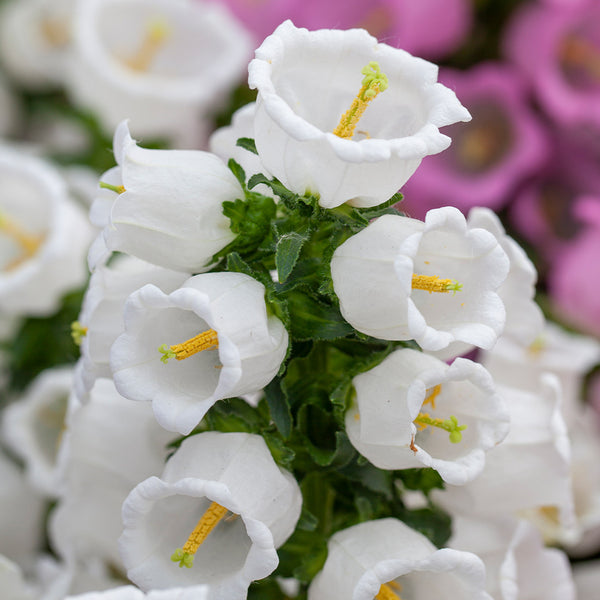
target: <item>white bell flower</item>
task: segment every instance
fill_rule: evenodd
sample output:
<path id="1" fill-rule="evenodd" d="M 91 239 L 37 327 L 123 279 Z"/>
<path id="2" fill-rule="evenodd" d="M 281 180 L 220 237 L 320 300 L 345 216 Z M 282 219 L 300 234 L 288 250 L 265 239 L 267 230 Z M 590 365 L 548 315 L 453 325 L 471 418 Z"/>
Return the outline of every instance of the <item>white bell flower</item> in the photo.
<path id="1" fill-rule="evenodd" d="M 399 469 L 429 466 L 438 471 L 444 480 L 455 485 L 461 485 L 475 478 L 484 468 L 486 452 L 502 441 L 508 432 L 509 420 L 507 409 L 495 390 L 491 377 L 480 364 L 459 358 L 450 366 L 435 357 L 410 349 L 400 349 L 391 354 L 378 366 L 355 377 L 352 382 L 356 392 L 356 401 L 346 415 L 346 430 L 350 440 L 357 450 L 377 467 L 385 469 Z"/>
<path id="2" fill-rule="evenodd" d="M 276 465 L 262 436 L 243 433 L 204 432 L 186 439 L 168 462 L 160 478 L 152 477 L 134 487 L 123 505 L 124 530 L 120 540 L 120 548 L 129 578 L 143 590 L 162 589 L 178 586 L 208 585 L 211 590 L 210 598 L 217 600 L 235 600 L 245 598 L 249 584 L 270 574 L 278 564 L 276 549 L 293 533 L 300 514 L 302 499 L 300 489 L 293 476 Z"/>
<path id="3" fill-rule="evenodd" d="M 504 325 L 505 309 L 497 291 L 509 271 L 509 260 L 494 236 L 484 229 L 468 227 L 463 215 L 452 206 L 428 211 L 425 222 L 400 216 L 384 215 L 347 240 L 335 250 L 331 262 L 331 273 L 335 292 L 339 298 L 342 315 L 355 329 L 377 338 L 392 340 L 415 339 L 424 350 L 441 350 L 453 342 L 460 341 L 486 348 L 493 346 Z"/>
<path id="4" fill-rule="evenodd" d="M 110 563 L 117 569 L 122 568 L 117 541 L 122 529 L 121 506 L 129 491 L 141 480 L 162 470 L 167 454 L 167 444 L 173 437 L 157 424 L 148 405 L 127 400 L 116 392 L 112 381 L 99 378 L 91 392 L 89 402 L 81 406 L 71 415 L 65 435 L 68 451 L 62 459 L 61 469 L 64 475 L 64 492 L 51 516 L 49 529 L 52 546 L 71 567 L 96 558 Z"/>
<path id="5" fill-rule="evenodd" d="M 308 591 L 308 600 L 397 600 L 408 598 L 423 600 L 438 600 L 442 598 L 459 598 L 463 600 L 493 600 L 485 591 L 485 569 L 480 559 L 473 554 L 445 548 L 438 550 L 427 538 L 396 519 L 389 518 L 373 521 L 368 521 L 338 532 L 331 537 L 328 544 L 328 556 L 322 571 L 313 579 Z"/>
<path id="6" fill-rule="evenodd" d="M 53 498 L 59 494 L 60 480 L 58 461 L 62 435 L 65 428 L 70 395 L 73 383 L 73 369 L 68 367 L 45 370 L 33 381 L 20 399 L 6 407 L 3 415 L 2 426 L 3 437 L 8 447 L 25 462 L 26 473 L 30 484 L 42 494 Z"/>
<path id="7" fill-rule="evenodd" d="M 0 590 L 2 590 L 2 596 L 3 600 L 35 600 L 36 596 L 36 590 L 25 582 L 22 572 L 18 565 L 8 559 L 4 556 L 0 555 Z"/>
<path id="8" fill-rule="evenodd" d="M 0 54 L 3 66 L 11 77 L 27 88 L 38 90 L 55 87 L 62 85 L 68 59 L 71 37 L 71 16 L 75 0 L 16 0 L 4 3 L 0 12 Z"/>
<path id="9" fill-rule="evenodd" d="M 486 567 L 486 589 L 495 600 L 517 600 L 521 599 L 542 600 L 575 600 L 575 590 L 569 561 L 564 552 L 557 549 L 545 547 L 540 533 L 528 521 L 507 518 L 474 519 L 460 516 L 453 518 L 453 534 L 447 545 L 453 548 L 474 553 L 482 559 Z"/>
<path id="10" fill-rule="evenodd" d="M 475 480 L 461 486 L 447 485 L 444 491 L 435 490 L 431 493 L 436 502 L 453 514 L 485 517 L 492 516 L 513 516 L 540 511 L 555 520 L 563 533 L 565 541 L 577 539 L 577 533 L 572 483 L 570 469 L 571 457 L 570 446 L 565 423 L 560 411 L 560 387 L 557 379 L 548 373 L 540 378 L 537 394 L 504 386 L 498 386 L 498 390 L 505 401 L 511 417 L 511 428 L 505 440 L 487 453 L 485 468 Z"/>
<path id="11" fill-rule="evenodd" d="M 33 565 L 36 554 L 43 544 L 43 521 L 45 508 L 43 498 L 32 488 L 19 468 L 4 453 L 0 452 L 0 508 L 0 554 L 12 561 L 17 562 L 22 568 L 29 569 Z"/>
<path id="12" fill-rule="evenodd" d="M 289 336 L 280 320 L 268 313 L 264 297 L 264 286 L 245 274 L 230 272 L 199 274 L 187 280 L 181 287 L 168 295 L 153 285 L 147 285 L 130 296 L 125 309 L 125 331 L 113 344 L 111 352 L 111 367 L 115 383 L 121 394 L 133 400 L 152 401 L 156 419 L 166 429 L 187 435 L 200 421 L 212 405 L 218 400 L 259 391 L 275 376 L 286 354 Z"/>
<path id="13" fill-rule="evenodd" d="M 186 588 L 172 588 L 168 590 L 151 591 L 147 594 L 132 586 L 126 586 L 103 592 L 92 592 L 81 595 L 73 596 L 69 596 L 64 600 L 211 600 L 208 588 L 204 586 L 194 586 Z"/>
<path id="14" fill-rule="evenodd" d="M 109 358 L 111 345 L 124 330 L 123 317 L 124 306 L 129 295 L 146 284 L 152 283 L 167 293 L 174 291 L 189 278 L 189 274 L 170 270 L 155 266 L 128 255 L 119 255 L 108 265 L 99 265 L 92 274 L 83 302 L 78 322 L 73 325 L 73 335 L 80 340 L 81 359 L 76 374 L 76 390 L 82 402 L 98 377 L 111 377 Z"/>
<path id="15" fill-rule="evenodd" d="M 222 202 L 244 197 L 240 184 L 218 157 L 207 152 L 176 150 L 151 150 L 138 147 L 130 135 L 127 122 L 122 122 L 114 133 L 114 154 L 119 167 L 106 173 L 110 181 L 104 182 L 101 176 L 101 187 L 108 185 L 109 189 L 103 189 L 91 209 L 95 222 L 102 224 L 110 210 L 109 223 L 104 227 L 102 235 L 108 250 L 124 252 L 154 264 L 178 271 L 197 272 L 205 270 L 212 256 L 232 241 L 235 236 L 230 229 L 228 218 L 223 215 Z M 95 256 L 91 253 L 90 265 L 93 269 L 105 256 Z"/>
<path id="16" fill-rule="evenodd" d="M 8 147 L 0 147 L 0 178 L 2 182 L 3 192 L 0 198 L 0 311 L 8 314 L 46 316 L 58 308 L 61 296 L 68 291 L 80 286 L 86 281 L 87 273 L 84 259 L 92 234 L 92 230 L 83 212 L 69 196 L 65 182 L 48 163 Z"/>
<path id="17" fill-rule="evenodd" d="M 73 47 L 70 66 L 66 79 L 67 90 L 74 104 L 93 111 L 106 131 L 112 131 L 123 118 L 130 117 L 136 134 L 144 137 L 168 138 L 178 147 L 196 147 L 203 139 L 205 125 L 202 121 L 243 75 L 251 50 L 250 38 L 243 27 L 219 3 L 184 0 L 78 0 L 73 20 Z"/>
<path id="18" fill-rule="evenodd" d="M 500 220 L 492 210 L 482 207 L 476 207 L 469 211 L 467 222 L 470 227 L 482 228 L 492 233 L 498 241 L 510 260 L 510 269 L 506 279 L 497 291 L 503 301 L 506 311 L 506 322 L 503 335 L 507 335 L 526 346 L 532 343 L 542 332 L 544 325 L 544 318 L 541 310 L 534 300 L 537 275 L 535 267 L 522 248 L 510 237 L 506 233 Z"/>
<path id="19" fill-rule="evenodd" d="M 249 86 L 258 90 L 255 121 L 255 141 L 262 162 L 286 187 L 299 194 L 316 193 L 323 208 L 332 208 L 347 202 L 355 206 L 373 206 L 386 201 L 407 181 L 425 156 L 440 152 L 449 146 L 451 139 L 439 132 L 439 127 L 472 118 L 452 91 L 437 82 L 438 67 L 400 50 L 379 42 L 364 30 L 354 29 L 346 31 L 330 30 L 307 31 L 286 20 L 256 51 L 256 58 L 249 64 Z M 360 118 L 359 129 L 354 132 Z"/>
<path id="20" fill-rule="evenodd" d="M 482 354 L 481 361 L 499 384 L 516 387 L 535 394 L 539 388 L 539 379 L 542 373 L 551 372 L 559 378 L 562 390 L 562 409 L 565 420 L 569 426 L 580 413 L 582 404 L 582 388 L 584 375 L 595 365 L 600 362 L 600 342 L 594 338 L 569 332 L 552 323 L 548 322 L 538 338 L 528 346 L 524 347 L 514 339 L 502 336 L 492 350 Z"/>

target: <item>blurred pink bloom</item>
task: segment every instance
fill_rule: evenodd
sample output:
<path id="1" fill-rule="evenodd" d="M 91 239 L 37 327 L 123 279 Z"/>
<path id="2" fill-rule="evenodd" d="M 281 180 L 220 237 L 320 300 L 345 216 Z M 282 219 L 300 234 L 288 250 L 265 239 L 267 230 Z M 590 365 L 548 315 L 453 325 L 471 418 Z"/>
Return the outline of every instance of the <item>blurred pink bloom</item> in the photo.
<path id="1" fill-rule="evenodd" d="M 582 129 L 591 125 L 596 129 L 600 129 L 600 25 L 600 2 L 596 0 L 548 0 L 537 4 L 528 3 L 517 13 L 507 31 L 505 39 L 505 53 L 523 72 L 531 80 L 540 103 L 549 116 L 564 126 Z"/>
<path id="2" fill-rule="evenodd" d="M 568 321 L 590 333 L 600 337 L 600 197 L 594 200 L 590 199 L 578 205 L 577 215 L 593 222 L 577 238 L 574 242 L 564 249 L 555 259 L 549 282 L 550 293 L 558 308 Z"/>
<path id="3" fill-rule="evenodd" d="M 339 0 L 327 2 L 320 0 L 222 0 L 246 27 L 254 33 L 259 43 L 284 20 L 291 19 L 297 27 L 305 27 L 310 30 L 324 28 L 346 29 L 356 27 L 364 28 L 387 44 L 402 48 L 416 55 L 429 58 L 441 57 L 456 49 L 468 33 L 472 20 L 471 3 L 467 0 Z"/>
<path id="4" fill-rule="evenodd" d="M 405 200 L 402 206 L 411 216 L 421 218 L 430 209 L 450 204 L 466 212 L 472 206 L 483 206 L 496 209 L 505 205 L 516 185 L 541 167 L 547 155 L 547 140 L 543 128 L 526 103 L 526 89 L 523 81 L 513 69 L 498 63 L 484 63 L 466 72 L 446 70 L 440 73 L 440 80 L 454 91 L 474 117 L 468 125 L 451 125 L 443 131 L 454 140 L 449 149 L 439 155 L 427 157 L 403 189 Z"/>

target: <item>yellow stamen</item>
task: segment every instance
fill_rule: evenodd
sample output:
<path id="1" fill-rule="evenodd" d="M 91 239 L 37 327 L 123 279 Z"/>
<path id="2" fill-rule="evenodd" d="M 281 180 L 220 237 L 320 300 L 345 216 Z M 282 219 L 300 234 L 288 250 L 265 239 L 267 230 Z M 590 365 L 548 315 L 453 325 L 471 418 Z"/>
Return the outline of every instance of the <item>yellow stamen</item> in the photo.
<path id="1" fill-rule="evenodd" d="M 184 545 L 183 548 L 177 549 L 170 559 L 174 562 L 179 562 L 181 567 L 185 566 L 189 568 L 193 565 L 193 558 L 198 549 L 212 531 L 225 516 L 229 510 L 216 502 L 212 502 L 200 519 Z"/>
<path id="2" fill-rule="evenodd" d="M 426 397 L 423 403 L 423 406 L 428 403 L 431 404 L 432 409 L 436 409 L 435 402 L 436 398 L 438 397 L 441 392 L 441 383 L 432 388 L 428 388 L 426 391 L 428 395 Z"/>
<path id="3" fill-rule="evenodd" d="M 162 19 L 156 19 L 147 23 L 146 34 L 140 47 L 136 53 L 123 61 L 126 66 L 136 71 L 147 71 L 165 42 L 172 33 L 167 23 Z"/>
<path id="4" fill-rule="evenodd" d="M 377 95 L 388 87 L 388 80 L 386 75 L 382 73 L 377 62 L 372 61 L 360 71 L 365 75 L 362 81 L 362 86 L 350 107 L 342 116 L 337 126 L 332 132 L 339 137 L 350 139 L 353 137 L 355 129 L 367 106 Z"/>
<path id="5" fill-rule="evenodd" d="M 435 292 L 444 293 L 460 291 L 462 289 L 462 285 L 456 281 L 451 279 L 441 279 L 436 275 L 431 276 L 425 275 L 413 274 L 412 279 L 412 289 L 416 289 L 426 291 L 430 293 Z"/>
<path id="6" fill-rule="evenodd" d="M 170 357 L 179 360 L 183 360 L 201 351 L 213 349 L 218 347 L 218 335 L 215 330 L 209 329 L 182 343 L 169 346 L 164 344 L 159 347 L 159 352 L 163 354 L 160 360 L 166 363 Z"/>
<path id="7" fill-rule="evenodd" d="M 386 584 L 381 585 L 380 589 L 374 600 L 401 600 L 399 594 L 395 593 L 394 589 L 398 591 L 401 589 L 401 585 L 394 581 L 391 581 Z"/>
<path id="8" fill-rule="evenodd" d="M 534 357 L 538 357 L 546 348 L 546 341 L 541 335 L 531 343 L 527 349 L 528 353 Z"/>
<path id="9" fill-rule="evenodd" d="M 79 321 L 74 321 L 71 325 L 71 335 L 74 342 L 77 346 L 81 345 L 82 338 L 86 336 L 88 331 L 88 327 L 82 326 Z"/>
<path id="10" fill-rule="evenodd" d="M 52 18 L 48 17 L 41 20 L 40 25 L 40 29 L 43 36 L 50 46 L 57 48 L 64 46 L 70 41 L 70 30 L 68 24 L 57 18 Z"/>
<path id="11" fill-rule="evenodd" d="M 17 223 L 0 213 L 0 232 L 13 240 L 22 250 L 22 254 L 4 267 L 5 271 L 10 271 L 20 265 L 21 263 L 35 255 L 43 241 L 43 236 L 39 236 L 33 235 L 27 232 Z"/>

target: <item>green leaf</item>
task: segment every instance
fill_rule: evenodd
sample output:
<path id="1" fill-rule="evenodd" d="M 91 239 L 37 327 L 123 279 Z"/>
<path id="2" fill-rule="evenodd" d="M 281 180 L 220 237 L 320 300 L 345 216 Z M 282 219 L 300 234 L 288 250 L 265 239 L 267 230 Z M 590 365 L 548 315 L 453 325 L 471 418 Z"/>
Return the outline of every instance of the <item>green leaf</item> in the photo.
<path id="1" fill-rule="evenodd" d="M 440 508 L 435 505 L 430 507 L 412 511 L 408 511 L 401 516 L 402 521 L 423 534 L 428 538 L 439 548 L 443 547 L 450 537 L 452 532 L 450 516 Z"/>
<path id="2" fill-rule="evenodd" d="M 283 468 L 290 469 L 295 457 L 295 452 L 289 447 L 285 443 L 278 434 L 263 430 L 262 434 L 272 455 L 274 460 Z"/>
<path id="3" fill-rule="evenodd" d="M 246 177 L 245 172 L 241 166 L 232 157 L 228 162 L 228 166 L 244 190 L 246 189 Z"/>
<path id="4" fill-rule="evenodd" d="M 291 432 L 292 422 L 292 416 L 286 397 L 281 388 L 281 381 L 277 376 L 265 387 L 264 392 L 269 408 L 271 417 L 275 425 L 285 440 L 289 438 Z"/>
<path id="5" fill-rule="evenodd" d="M 405 488 L 411 490 L 418 490 L 427 495 L 434 489 L 444 489 L 444 483 L 438 472 L 431 468 L 417 468 L 415 469 L 407 469 L 399 471 L 397 473 Z"/>
<path id="6" fill-rule="evenodd" d="M 258 151 L 257 151 L 254 139 L 245 137 L 237 139 L 236 145 L 245 149 L 246 150 L 258 155 Z"/>
<path id="7" fill-rule="evenodd" d="M 353 332 L 353 328 L 345 321 L 336 307 L 322 303 L 302 292 L 295 290 L 286 295 L 291 319 L 291 335 L 296 340 L 333 340 L 347 335 Z"/>
<path id="8" fill-rule="evenodd" d="M 275 260 L 278 276 L 279 283 L 284 283 L 291 273 L 299 257 L 302 247 L 309 237 L 307 232 L 303 234 L 296 232 L 292 232 L 282 236 L 277 243 L 276 249 Z"/>

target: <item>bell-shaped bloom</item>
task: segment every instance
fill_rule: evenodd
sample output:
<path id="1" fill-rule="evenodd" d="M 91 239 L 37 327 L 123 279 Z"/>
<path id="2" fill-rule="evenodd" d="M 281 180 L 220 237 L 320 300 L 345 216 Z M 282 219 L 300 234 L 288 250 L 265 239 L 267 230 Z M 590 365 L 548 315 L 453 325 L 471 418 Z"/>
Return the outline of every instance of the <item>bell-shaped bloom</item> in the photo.
<path id="1" fill-rule="evenodd" d="M 320 30 L 312 32 L 297 28 L 287 20 L 256 50 L 256 58 L 249 64 L 249 86 L 258 90 L 254 130 L 257 149 L 265 168 L 291 190 L 300 194 L 310 193 L 318 196 L 321 207 L 332 208 L 347 202 L 355 206 L 372 206 L 382 203 L 394 194 L 414 172 L 424 156 L 442 151 L 449 145 L 450 139 L 439 132 L 439 127 L 470 118 L 468 111 L 461 105 L 452 91 L 437 82 L 437 66 L 381 43 L 363 30 Z"/>
<path id="2" fill-rule="evenodd" d="M 486 568 L 486 589 L 495 600 L 517 600 L 521 598 L 552 600 L 574 600 L 576 596 L 570 565 L 566 555 L 558 549 L 544 547 L 543 541 L 538 531 L 527 521 L 510 518 L 499 518 L 475 519 L 460 516 L 453 518 L 453 534 L 448 543 L 450 547 L 474 553 L 482 559 Z"/>
<path id="3" fill-rule="evenodd" d="M 120 548 L 129 578 L 145 591 L 179 586 L 208 585 L 215 600 L 236 600 L 245 598 L 249 584 L 270 574 L 278 564 L 277 550 L 294 531 L 300 513 L 302 499 L 300 490 L 293 476 L 276 465 L 262 436 L 240 433 L 204 432 L 186 439 L 168 462 L 160 478 L 152 477 L 134 487 L 123 505 L 124 530 L 120 540 Z"/>
<path id="4" fill-rule="evenodd" d="M 547 157 L 548 142 L 542 125 L 527 103 L 526 86 L 515 69 L 496 63 L 484 63 L 467 71 L 441 71 L 440 78 L 444 84 L 454 90 L 473 116 L 473 120 L 465 125 L 459 124 L 451 125 L 445 132 L 454 141 L 447 151 L 426 159 L 403 189 L 404 197 L 402 209 L 415 218 L 422 218 L 429 209 L 447 205 L 456 206 L 465 213 L 473 206 L 484 206 L 498 210 L 509 202 L 512 192 L 520 182 L 538 171 Z"/>
<path id="5" fill-rule="evenodd" d="M 106 131 L 111 132 L 123 118 L 130 117 L 136 135 L 168 138 L 181 147 L 197 147 L 201 140 L 203 124 L 201 120 L 242 77 L 250 54 L 250 40 L 245 30 L 219 3 L 188 0 L 153 0 L 145 3 L 134 0 L 86 0 L 77 3 L 73 21 L 73 50 L 66 86 L 73 103 L 93 111 Z"/>
<path id="6" fill-rule="evenodd" d="M 127 400 L 117 393 L 112 382 L 107 379 L 98 379 L 90 394 L 89 402 L 81 406 L 71 415 L 65 436 L 68 452 L 61 456 L 61 468 L 64 479 L 64 492 L 52 514 L 49 528 L 52 547 L 72 568 L 89 560 L 100 559 L 123 571 L 117 540 L 122 530 L 121 506 L 129 491 L 141 480 L 162 470 L 167 453 L 167 444 L 173 437 L 157 424 L 148 405 Z"/>
<path id="7" fill-rule="evenodd" d="M 596 0 L 587 0 L 579 2 L 547 3 L 534 2 L 525 4 L 515 14 L 506 32 L 504 43 L 505 54 L 519 67 L 532 84 L 539 103 L 549 116 L 563 126 L 580 131 L 591 127 L 597 133 L 600 129 L 600 87 L 598 83 L 598 60 L 597 23 L 600 16 L 600 7 Z"/>
<path id="8" fill-rule="evenodd" d="M 45 496 L 56 497 L 59 493 L 60 481 L 58 464 L 62 435 L 65 428 L 70 395 L 73 383 L 73 369 L 64 367 L 44 371 L 33 381 L 22 397 L 5 409 L 2 422 L 3 438 L 11 450 L 25 462 L 27 476 L 32 486 Z"/>
<path id="9" fill-rule="evenodd" d="M 577 537 L 571 474 L 571 457 L 569 439 L 560 408 L 560 387 L 556 377 L 547 374 L 539 378 L 537 394 L 504 386 L 498 386 L 498 390 L 504 399 L 510 414 L 511 428 L 505 440 L 487 453 L 485 468 L 475 480 L 461 486 L 447 485 L 444 491 L 433 491 L 434 500 L 453 514 L 484 517 L 493 516 L 513 516 L 527 513 L 535 516 L 536 510 L 551 515 L 559 524 L 565 539 Z"/>
<path id="10" fill-rule="evenodd" d="M 69 196 L 65 181 L 50 165 L 40 159 L 26 155 L 8 147 L 0 147 L 0 175 L 3 191 L 0 201 L 0 310 L 6 314 L 46 316 L 58 308 L 61 296 L 70 290 L 83 285 L 87 275 L 84 258 L 92 235 L 92 230 L 83 212 Z"/>
<path id="11" fill-rule="evenodd" d="M 35 555 L 41 547 L 43 542 L 43 522 L 45 507 L 42 497 L 32 488 L 19 468 L 2 452 L 0 456 L 0 480 L 2 484 L 0 488 L 0 554 L 24 568 L 31 568 L 35 559 Z"/>
<path id="12" fill-rule="evenodd" d="M 456 359 L 451 366 L 432 356 L 410 349 L 402 349 L 394 352 L 376 367 L 358 375 L 352 380 L 357 400 L 346 415 L 346 430 L 351 441 L 358 451 L 381 469 L 401 469 L 427 466 L 436 469 L 445 481 L 458 486 L 475 478 L 484 468 L 486 452 L 501 442 L 508 432 L 509 422 L 507 409 L 495 390 L 491 377 L 481 365 L 462 358 Z"/>
<path id="13" fill-rule="evenodd" d="M 384 215 L 350 238 L 335 250 L 331 263 L 331 271 L 334 289 L 339 299 L 342 315 L 357 330 L 377 338 L 395 340 L 415 339 L 424 350 L 441 350 L 453 342 L 460 341 L 486 348 L 492 347 L 504 327 L 505 309 L 497 291 L 506 278 L 509 268 L 509 259 L 496 238 L 484 229 L 469 227 L 463 215 L 456 208 L 447 207 L 429 211 L 424 222 L 400 216 Z"/>
<path id="14" fill-rule="evenodd" d="M 476 207 L 470 210 L 467 221 L 470 227 L 476 227 L 485 229 L 494 235 L 509 258 L 510 268 L 508 275 L 498 290 L 506 311 L 506 322 L 503 335 L 511 337 L 524 346 L 528 346 L 541 335 L 545 324 L 541 309 L 534 300 L 537 275 L 535 267 L 522 248 L 507 234 L 500 220 L 494 212 L 489 209 Z"/>
<path id="15" fill-rule="evenodd" d="M 151 401 L 158 422 L 168 430 L 188 434 L 217 400 L 259 391 L 275 376 L 286 354 L 289 336 L 280 319 L 268 313 L 264 297 L 264 286 L 245 274 L 229 272 L 199 274 L 187 280 L 180 288 L 167 295 L 154 285 L 147 285 L 130 296 L 125 309 L 125 331 L 111 347 L 111 367 L 117 389 L 125 396 L 133 400 Z"/>
<path id="16" fill-rule="evenodd" d="M 155 266 L 127 255 L 119 255 L 108 265 L 101 265 L 92 273 L 82 306 L 78 321 L 73 327 L 73 332 L 80 340 L 81 357 L 76 373 L 76 390 L 81 400 L 85 402 L 85 398 L 97 377 L 111 377 L 109 358 L 111 345 L 124 330 L 123 313 L 125 303 L 129 295 L 147 283 L 154 284 L 166 293 L 174 291 L 188 278 L 189 274 L 170 270 Z"/>
<path id="17" fill-rule="evenodd" d="M 414 598 L 421 600 L 437 600 L 443 597 L 470 600 L 492 600 L 485 590 L 485 568 L 480 559 L 472 553 L 445 548 L 438 550 L 427 538 L 396 519 L 388 518 L 364 522 L 333 534 L 328 543 L 328 556 L 322 571 L 313 579 L 308 591 L 308 600 L 360 600 Z"/>
<path id="18" fill-rule="evenodd" d="M 70 49 L 71 33 L 71 17 L 76 0 L 19 0 L 3 3 L 0 13 L 0 54 L 2 65 L 14 80 L 24 87 L 35 90 L 57 87 L 63 83 Z"/>
<path id="19" fill-rule="evenodd" d="M 491 351 L 484 352 L 480 360 L 492 375 L 496 383 L 521 389 L 533 394 L 538 393 L 540 376 L 545 372 L 549 372 L 559 378 L 562 391 L 562 412 L 565 420 L 569 426 L 580 412 L 582 404 L 582 386 L 586 373 L 600 361 L 600 344 L 595 338 L 570 333 L 551 323 L 547 323 L 540 335 L 531 345 L 525 347 L 513 339 L 503 336 Z"/>
<path id="20" fill-rule="evenodd" d="M 119 166 L 107 172 L 108 181 L 101 180 L 101 186 L 108 184 L 112 189 L 102 189 L 92 208 L 94 218 L 98 225 L 109 219 L 102 233 L 107 250 L 128 253 L 153 264 L 178 271 L 197 272 L 204 270 L 214 254 L 229 244 L 235 237 L 229 226 L 229 219 L 223 215 L 222 203 L 244 197 L 241 186 L 232 173 L 216 155 L 199 151 L 155 150 L 140 148 L 130 136 L 127 122 L 122 122 L 116 129 L 113 146 L 115 158 Z M 102 253 L 91 252 L 89 258 L 91 269 L 106 258 Z"/>

